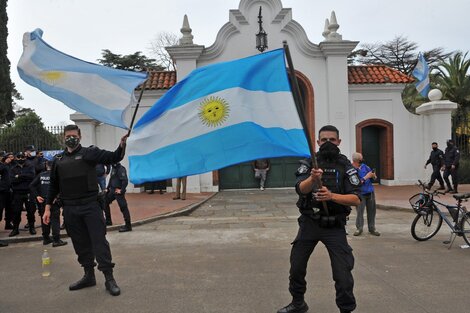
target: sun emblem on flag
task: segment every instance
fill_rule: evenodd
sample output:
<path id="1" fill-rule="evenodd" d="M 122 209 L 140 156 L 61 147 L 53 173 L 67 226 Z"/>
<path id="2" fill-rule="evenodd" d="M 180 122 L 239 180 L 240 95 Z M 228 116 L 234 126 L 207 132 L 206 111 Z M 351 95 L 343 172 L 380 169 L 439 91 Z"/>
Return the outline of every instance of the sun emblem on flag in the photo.
<path id="1" fill-rule="evenodd" d="M 42 73 L 41 74 L 42 78 L 48 83 L 52 85 L 56 84 L 58 82 L 65 77 L 65 73 L 60 71 L 46 71 Z"/>
<path id="2" fill-rule="evenodd" d="M 199 112 L 198 114 L 200 119 L 204 125 L 211 127 L 216 127 L 221 125 L 227 120 L 230 110 L 228 102 L 223 98 L 211 96 L 212 97 L 205 98 L 200 104 Z"/>

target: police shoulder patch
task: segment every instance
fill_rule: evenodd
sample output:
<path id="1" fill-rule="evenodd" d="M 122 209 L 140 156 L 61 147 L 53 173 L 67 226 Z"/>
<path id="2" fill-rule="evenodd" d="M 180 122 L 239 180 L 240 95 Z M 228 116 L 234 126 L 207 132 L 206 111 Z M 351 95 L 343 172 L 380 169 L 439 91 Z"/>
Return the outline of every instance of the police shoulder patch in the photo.
<path id="1" fill-rule="evenodd" d="M 350 175 L 349 178 L 349 180 L 352 185 L 359 185 L 360 183 L 360 181 L 357 175 L 353 174 L 355 175 Z"/>
<path id="2" fill-rule="evenodd" d="M 297 169 L 297 173 L 299 174 L 303 174 L 307 173 L 309 168 L 305 165 L 303 164 Z"/>

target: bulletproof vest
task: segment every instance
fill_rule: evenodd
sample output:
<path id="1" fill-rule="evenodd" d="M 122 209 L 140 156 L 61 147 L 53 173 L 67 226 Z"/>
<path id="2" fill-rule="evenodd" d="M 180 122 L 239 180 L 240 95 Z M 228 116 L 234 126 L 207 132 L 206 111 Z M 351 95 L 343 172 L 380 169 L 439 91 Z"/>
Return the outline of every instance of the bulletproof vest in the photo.
<path id="1" fill-rule="evenodd" d="M 322 184 L 328 188 L 328 189 L 334 193 L 342 193 L 343 189 L 341 184 L 344 176 L 344 165 L 336 161 L 318 159 L 318 165 L 323 171 L 322 180 Z"/>
<path id="2" fill-rule="evenodd" d="M 343 193 L 343 183 L 345 172 L 345 167 L 343 163 L 339 159 L 333 160 L 327 160 L 318 158 L 318 165 L 323 171 L 322 178 L 322 182 L 323 186 L 327 187 L 331 192 L 336 193 Z M 334 202 L 330 201 L 327 202 L 330 215 L 345 213 L 346 211 L 344 206 Z M 321 203 L 314 200 L 314 202 L 317 202 L 315 206 L 321 209 L 322 205 Z"/>
<path id="3" fill-rule="evenodd" d="M 59 179 L 61 198 L 65 200 L 75 199 L 89 195 L 91 191 L 98 193 L 98 187 L 95 164 L 87 162 L 83 159 L 86 148 L 80 148 L 80 150 L 72 154 L 63 154 L 62 158 L 58 159 L 56 162 L 57 171 Z"/>
<path id="4" fill-rule="evenodd" d="M 40 193 L 39 195 L 44 198 L 46 197 L 49 189 L 50 181 L 50 171 L 46 171 L 39 174 L 40 184 Z"/>

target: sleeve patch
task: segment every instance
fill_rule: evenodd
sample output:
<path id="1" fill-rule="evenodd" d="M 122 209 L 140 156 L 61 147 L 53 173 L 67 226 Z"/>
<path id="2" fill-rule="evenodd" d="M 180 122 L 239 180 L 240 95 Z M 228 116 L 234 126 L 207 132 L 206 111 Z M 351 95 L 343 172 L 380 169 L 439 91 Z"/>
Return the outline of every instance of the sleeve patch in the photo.
<path id="1" fill-rule="evenodd" d="M 299 174 L 304 174 L 308 172 L 309 168 L 305 165 L 302 164 L 298 169 L 297 172 Z"/>
<path id="2" fill-rule="evenodd" d="M 350 175 L 349 178 L 349 180 L 351 184 L 356 186 L 360 184 L 360 181 L 357 175 Z"/>

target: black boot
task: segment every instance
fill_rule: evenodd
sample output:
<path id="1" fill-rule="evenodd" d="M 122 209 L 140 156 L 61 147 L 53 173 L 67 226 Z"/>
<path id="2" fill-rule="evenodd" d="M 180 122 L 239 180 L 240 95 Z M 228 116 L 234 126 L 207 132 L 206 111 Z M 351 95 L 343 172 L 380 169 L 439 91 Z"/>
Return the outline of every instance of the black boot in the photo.
<path id="1" fill-rule="evenodd" d="M 293 302 L 291 303 L 285 307 L 284 307 L 277 311 L 277 313 L 303 313 L 307 312 L 309 308 L 305 301 L 304 302 L 300 304 L 296 304 Z"/>
<path id="2" fill-rule="evenodd" d="M 29 233 L 32 235 L 36 235 L 36 232 L 35 228 L 34 223 L 30 223 L 29 225 L 30 225 L 29 229 Z"/>
<path id="3" fill-rule="evenodd" d="M 11 237 L 15 236 L 19 234 L 19 231 L 18 226 L 14 226 L 12 231 L 10 232 L 9 237 Z"/>
<path id="4" fill-rule="evenodd" d="M 83 277 L 78 281 L 74 283 L 69 286 L 69 290 L 74 291 L 72 290 L 77 290 L 82 289 L 88 287 L 94 286 L 96 285 L 96 281 L 93 267 L 89 268 L 85 268 L 84 271 L 85 273 Z"/>
<path id="5" fill-rule="evenodd" d="M 105 285 L 106 289 L 111 295 L 116 296 L 120 295 L 121 291 L 115 280 L 113 276 L 113 272 L 111 271 L 105 271 L 103 273 L 105 277 Z"/>
<path id="6" fill-rule="evenodd" d="M 0 247 L 4 247 L 8 246 L 8 243 L 3 241 L 0 241 Z"/>
<path id="7" fill-rule="evenodd" d="M 119 232 L 125 232 L 132 231 L 132 226 L 130 220 L 126 220 L 125 225 L 124 225 L 119 228 Z"/>

